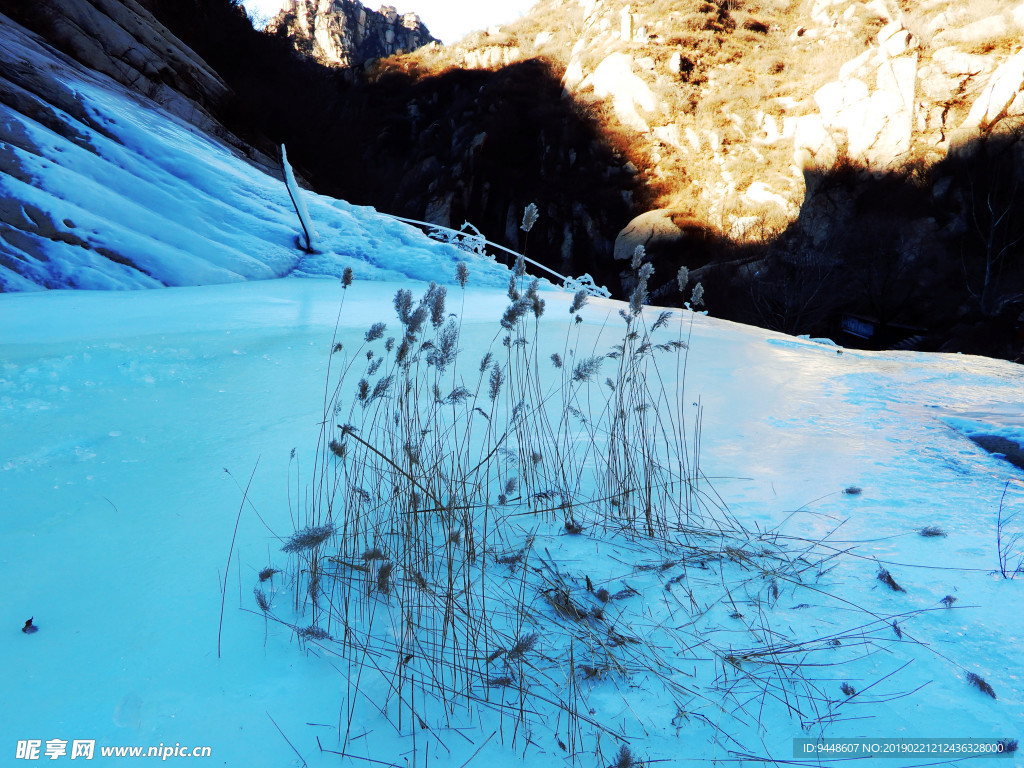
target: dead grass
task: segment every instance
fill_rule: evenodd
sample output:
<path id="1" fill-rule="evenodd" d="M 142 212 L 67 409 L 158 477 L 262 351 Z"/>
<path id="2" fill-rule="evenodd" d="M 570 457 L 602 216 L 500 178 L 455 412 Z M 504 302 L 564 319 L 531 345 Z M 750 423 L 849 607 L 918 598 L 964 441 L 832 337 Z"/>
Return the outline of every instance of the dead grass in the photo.
<path id="1" fill-rule="evenodd" d="M 337 753 L 348 755 L 372 718 L 383 717 L 417 754 L 416 733 L 442 739 L 456 729 L 478 749 L 490 739 L 477 731 L 483 711 L 497 718 L 505 745 L 528 754 L 538 735 L 549 729 L 573 762 L 642 766 L 622 724 L 605 721 L 589 697 L 616 698 L 623 711 L 652 696 L 664 702 L 674 722 L 696 722 L 723 749 L 750 756 L 766 707 L 803 712 L 803 728 L 824 728 L 880 681 L 867 680 L 859 694 L 848 683 L 850 666 L 895 642 L 916 643 L 908 629 L 919 610 L 886 616 L 862 609 L 863 621 L 837 630 L 829 604 L 859 611 L 829 580 L 839 554 L 828 543 L 831 533 L 812 541 L 744 528 L 699 470 L 700 413 L 687 416 L 685 327 L 677 316 L 644 312 L 646 269 L 639 253 L 633 301 L 620 312 L 620 341 L 602 352 L 582 341 L 579 324 L 570 321 L 560 343 L 539 332 L 545 302 L 520 270 L 510 281 L 508 309 L 483 364 L 460 365 L 460 318 L 445 311 L 445 291 L 433 285 L 418 304 L 403 290 L 395 298 L 398 328 L 365 334 L 363 343 L 333 358 L 310 491 L 300 512 L 303 528 L 283 541 L 290 556 L 286 581 L 295 594 L 290 613 L 257 585 L 253 594 L 264 622 L 290 627 L 306 649 L 335 658 L 345 692 L 337 726 Z M 789 627 L 788 610 L 822 611 L 822 631 L 800 636 Z M 364 379 L 370 366 L 392 382 L 372 399 L 351 382 Z M 347 448 L 340 456 L 329 448 L 331 431 Z M 561 347 L 558 358 L 575 364 L 551 364 L 550 346 Z M 836 700 L 829 689 L 840 685 L 847 698 Z M 572 314 L 588 311 L 579 296 Z"/>
<path id="2" fill-rule="evenodd" d="M 956 599 L 947 595 L 936 608 L 883 616 L 851 604 L 828 579 L 838 554 L 826 541 L 787 539 L 773 532 L 749 531 L 733 517 L 699 470 L 699 411 L 687 410 L 683 378 L 674 379 L 688 359 L 679 319 L 648 317 L 640 260 L 634 269 L 636 304 L 622 311 L 617 341 L 604 350 L 585 347 L 571 324 L 558 351 L 540 332 L 543 301 L 520 271 L 510 280 L 508 308 L 482 365 L 459 359 L 460 319 L 448 318 L 435 287 L 415 306 L 410 295 L 396 298 L 397 334 L 341 356 L 327 387 L 310 502 L 303 510 L 305 527 L 289 540 L 295 614 L 312 613 L 312 622 L 281 619 L 307 643 L 321 643 L 342 660 L 346 703 L 339 714 L 338 741 L 345 754 L 368 699 L 404 737 L 466 726 L 455 710 L 496 713 L 512 749 L 530 749 L 532 733 L 551 727 L 574 760 L 584 749 L 598 753 L 602 765 L 640 765 L 626 746 L 602 754 L 600 737 L 618 746 L 626 731 L 592 717 L 588 694 L 619 695 L 628 707 L 630 681 L 642 680 L 682 718 L 705 719 L 717 743 L 734 750 L 737 732 L 760 723 L 765 706 L 809 713 L 800 727 L 822 729 L 844 717 L 847 703 L 861 703 L 878 680 L 852 685 L 844 678 L 860 658 L 913 640 L 913 618 L 921 612 L 951 608 Z M 666 0 L 656 0 L 649 12 L 666 11 L 650 28 L 671 46 L 691 45 L 692 69 L 658 83 L 658 92 L 689 125 L 718 126 L 732 112 L 745 118 L 776 96 L 805 97 L 861 50 L 878 21 L 869 18 L 835 45 L 791 38 L 788 11 L 776 5 L 737 2 L 693 3 L 682 13 Z M 696 212 L 705 204 L 693 179 L 712 177 L 710 159 L 671 153 L 655 164 L 640 141 L 611 120 L 607 104 L 589 104 L 578 108 L 607 127 L 610 144 L 644 173 L 661 172 L 659 196 L 687 201 Z M 862 613 L 864 621 L 806 638 L 792 632 L 781 610 L 818 611 L 823 603 Z M 396 66 L 453 67 L 455 59 L 426 51 Z M 743 145 L 744 120 L 721 132 L 722 147 Z M 593 581 L 589 569 L 608 565 L 612 552 L 622 576 Z M 503 37 L 530 52 L 528 23 Z M 762 168 L 751 159 L 733 168 L 741 179 L 754 177 Z M 906 592 L 884 566 L 875 577 L 893 592 Z M 659 336 L 671 322 L 678 346 L 658 348 Z M 994 698 L 994 690 L 977 674 L 967 673 L 967 682 Z M 654 53 L 661 74 L 672 47 Z M 703 664 L 700 685 L 684 666 Z M 255 594 L 260 610 L 271 616 L 269 599 Z M 920 535 L 942 536 L 942 530 L 928 526 Z M 540 375 L 549 359 L 559 373 Z"/>

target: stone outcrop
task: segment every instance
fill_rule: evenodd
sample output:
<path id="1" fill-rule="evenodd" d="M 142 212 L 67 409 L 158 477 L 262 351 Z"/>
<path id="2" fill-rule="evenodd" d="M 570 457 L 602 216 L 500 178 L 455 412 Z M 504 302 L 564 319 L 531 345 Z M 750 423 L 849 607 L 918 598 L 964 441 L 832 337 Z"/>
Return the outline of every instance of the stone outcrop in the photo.
<path id="1" fill-rule="evenodd" d="M 212 129 L 214 125 L 206 110 L 226 98 L 230 90 L 218 74 L 160 23 L 145 6 L 136 0 L 96 0 L 86 3 L 75 0 L 36 0 L 21 20 L 86 68 L 106 75 L 137 92 L 151 98 L 174 115 L 197 122 L 205 129 Z"/>
<path id="2" fill-rule="evenodd" d="M 850 159 L 867 167 L 885 167 L 910 152 L 913 138 L 918 57 L 915 51 L 916 41 L 899 23 L 890 23 L 878 34 L 878 45 L 841 67 L 839 79 L 817 90 L 814 99 L 824 125 L 834 142 L 838 133 L 843 134 Z"/>
<path id="3" fill-rule="evenodd" d="M 634 66 L 633 58 L 626 53 L 616 52 L 608 55 L 579 85 L 577 92 L 583 93 L 592 88 L 595 97 L 610 100 L 615 115 L 622 124 L 642 134 L 651 130 L 645 114 L 659 111 L 659 103 L 655 95 L 643 78 L 633 72 Z"/>
<path id="4" fill-rule="evenodd" d="M 466 50 L 460 64 L 467 69 L 496 69 L 510 64 L 522 59 L 522 54 L 520 48 L 516 46 L 491 45 L 483 47 Z"/>
<path id="5" fill-rule="evenodd" d="M 841 159 L 879 173 L 915 162 L 937 163 L 954 147 L 991 132 L 1024 113 L 1024 56 L 1019 39 L 1024 26 L 1024 3 L 1011 0 L 989 4 L 984 18 L 969 4 L 928 3 L 903 14 L 886 1 L 815 0 L 798 20 L 785 5 L 747 4 L 705 2 L 698 13 L 681 4 L 665 15 L 649 5 L 608 0 L 579 0 L 585 19 L 567 62 L 563 85 L 575 99 L 604 102 L 622 127 L 633 135 L 635 146 L 650 159 L 644 180 L 667 187 L 669 195 L 656 203 L 669 208 L 689 205 L 691 213 L 730 236 L 749 237 L 752 221 L 770 221 L 774 231 L 796 220 L 804 206 L 807 173 L 820 174 Z M 775 45 L 779 62 L 758 57 L 757 50 Z M 711 32 L 718 43 L 702 50 L 694 45 Z M 772 69 L 779 71 L 777 94 L 772 92 Z M 680 90 L 687 91 L 688 104 L 678 102 Z M 734 53 L 720 55 L 734 38 Z M 762 92 L 751 99 L 751 83 Z"/>
<path id="6" fill-rule="evenodd" d="M 973 132 L 984 132 L 995 126 L 997 122 L 1008 116 L 1024 114 L 1024 50 L 1023 49 L 999 65 L 975 100 L 961 128 Z"/>
<path id="7" fill-rule="evenodd" d="M 437 41 L 415 13 L 399 14 L 393 6 L 383 6 L 377 11 L 370 10 L 356 0 L 291 0 L 268 25 L 269 31 L 287 34 L 298 49 L 325 63 L 348 68 L 359 66 L 370 60 L 414 50 Z"/>

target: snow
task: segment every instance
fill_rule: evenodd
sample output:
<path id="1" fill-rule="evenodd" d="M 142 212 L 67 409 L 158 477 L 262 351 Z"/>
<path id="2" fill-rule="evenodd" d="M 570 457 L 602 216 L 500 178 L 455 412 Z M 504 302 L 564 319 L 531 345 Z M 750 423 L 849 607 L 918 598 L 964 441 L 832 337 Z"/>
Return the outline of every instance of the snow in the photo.
<path id="1" fill-rule="evenodd" d="M 283 182 L 256 170 L 233 150 L 100 76 L 89 79 L 70 69 L 61 73 L 62 87 L 72 91 L 84 114 L 78 118 L 54 107 L 54 113 L 62 125 L 60 134 L 6 105 L 0 105 L 10 165 L 0 176 L 0 195 L 20 201 L 31 247 L 19 247 L 20 239 L 0 243 L 25 265 L 16 273 L 0 258 L 0 289 L 72 288 L 109 290 L 222 283 L 295 275 L 340 275 L 347 267 L 363 280 L 432 279 L 452 281 L 456 262 L 471 260 L 464 252 L 450 245 L 443 251 L 419 231 L 377 214 L 374 210 L 309 193 L 303 198 L 321 235 L 319 253 L 305 255 L 295 247 L 300 224 Z M 472 262 L 480 281 L 497 286 L 507 279 L 503 269 L 481 259 Z"/>
<path id="2" fill-rule="evenodd" d="M 176 286 L 149 290 L 55 290 L 0 294 L 0 566 L 5 577 L 0 653 L 5 661 L 4 745 L 9 761 L 19 741 L 87 739 L 101 746 L 209 745 L 216 765 L 610 765 L 623 738 L 638 758 L 677 766 L 793 760 L 793 738 L 828 736 L 1021 738 L 1024 698 L 1019 659 L 1024 640 L 1023 573 L 1010 580 L 998 574 L 997 519 L 1012 569 L 1020 560 L 1024 474 L 967 437 L 990 434 L 1024 446 L 1024 377 L 1018 365 L 978 357 L 850 350 L 677 311 L 661 334 L 689 341 L 684 370 L 673 363 L 648 370 L 682 406 L 690 446 L 700 422 L 699 487 L 718 524 L 735 526 L 701 555 L 663 538 L 627 535 L 586 507 L 584 532 L 570 536 L 558 521 L 494 503 L 488 600 L 522 601 L 524 626 L 491 607 L 498 637 L 538 631 L 537 650 L 524 655 L 534 696 L 520 728 L 513 710 L 415 698 L 426 727 L 399 725 L 386 676 L 366 669 L 356 694 L 351 670 L 368 659 L 388 659 L 403 634 L 396 596 L 365 597 L 383 619 L 363 636 L 379 644 L 354 657 L 333 641 L 301 641 L 294 628 L 309 625 L 310 608 L 292 609 L 293 572 L 261 585 L 257 575 L 267 565 L 288 569 L 281 543 L 307 523 L 328 371 L 334 341 L 353 351 L 376 320 L 398 329 L 391 300 L 400 288 L 422 295 L 431 279 L 448 286 L 448 309 L 460 316 L 458 376 L 471 387 L 484 352 L 503 354 L 498 323 L 508 303 L 506 269 L 365 209 L 308 193 L 309 212 L 322 236 L 321 253 L 305 256 L 294 246 L 298 225 L 282 182 L 258 172 L 225 147 L 112 87 L 100 87 L 68 76 L 95 125 L 77 124 L 87 142 L 70 142 L 16 113 L 26 141 L 12 149 L 32 183 L 3 175 L 0 186 L 92 246 L 48 239 L 32 285 L 5 272 L 9 289 L 57 285 L 112 289 Z M 571 323 L 571 296 L 545 285 L 537 346 L 542 390 L 557 394 L 562 374 L 546 361 L 550 353 L 605 354 L 622 336 L 621 302 L 594 298 Z M 604 607 L 604 618 L 566 619 L 543 594 L 559 583 L 588 612 Z M 623 670 L 581 671 L 614 645 Z M 96 246 L 118 249 L 150 276 L 96 256 Z M 265 619 L 252 600 L 256 586 L 267 590 L 277 622 Z M 891 766 L 951 764 L 951 759 L 931 756 L 892 759 Z M 597 496 L 592 459 L 579 482 L 582 495 Z M 615 364 L 607 359 L 590 396 L 596 403 Z M 672 402 L 659 402 L 657 421 L 679 419 Z M 465 292 L 454 281 L 459 260 L 471 269 Z M 530 568 L 498 560 L 522 547 Z M 585 578 L 614 595 L 606 604 L 585 588 Z M 519 706 L 515 685 L 489 694 Z M 519 675 L 507 652 L 492 668 Z M 989 682 L 998 699 L 972 686 L 970 674 Z M 391 490 L 380 476 L 370 490 L 385 501 Z M 357 279 L 345 290 L 337 278 L 348 266 Z M 877 577 L 883 568 L 904 591 L 893 591 Z M 38 633 L 17 631 L 32 616 Z"/>

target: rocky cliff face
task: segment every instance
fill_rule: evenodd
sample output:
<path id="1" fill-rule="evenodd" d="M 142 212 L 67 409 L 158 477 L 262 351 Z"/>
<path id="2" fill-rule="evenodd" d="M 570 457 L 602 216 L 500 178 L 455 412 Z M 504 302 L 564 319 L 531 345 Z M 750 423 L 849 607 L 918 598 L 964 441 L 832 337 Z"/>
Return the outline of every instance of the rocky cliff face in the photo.
<path id="1" fill-rule="evenodd" d="M 0 292 L 60 288 L 129 288 L 192 283 L 191 273 L 214 281 L 279 276 L 287 270 L 291 255 L 259 261 L 239 239 L 238 232 L 252 230 L 251 194 L 238 194 L 240 186 L 222 182 L 243 167 L 255 178 L 263 177 L 248 165 L 276 166 L 229 132 L 210 111 L 230 96 L 229 86 L 198 56 L 134 0 L 87 3 L 49 0 L 12 9 L 33 30 L 0 13 Z M 206 154 L 185 169 L 181 157 Z"/>
<path id="2" fill-rule="evenodd" d="M 713 282 L 720 293 L 712 312 L 789 331 L 837 335 L 844 315 L 862 315 L 878 326 L 900 324 L 920 330 L 924 346 L 955 348 L 965 326 L 998 322 L 1004 350 L 1019 346 L 1024 306 L 1024 145 L 1019 141 L 1024 125 L 1024 3 L 1014 0 L 905 2 L 901 0 L 652 0 L 643 4 L 610 0 L 553 0 L 538 4 L 527 19 L 445 49 L 417 54 L 426 63 L 469 66 L 506 66 L 509 60 L 539 56 L 557 64 L 567 98 L 602 123 L 604 135 L 630 159 L 640 190 L 630 220 L 623 220 L 613 251 L 625 286 L 631 278 L 625 266 L 638 243 L 649 247 L 658 275 L 651 288 L 660 301 L 683 301 L 697 279 Z M 690 267 L 693 278 L 682 296 L 673 283 L 679 265 Z"/>
<path id="3" fill-rule="evenodd" d="M 456 70 L 420 79 L 401 72 L 380 72 L 373 81 L 352 86 L 334 127 L 335 137 L 346 150 L 329 169 L 321 161 L 319 171 L 335 180 L 337 195 L 401 215 L 457 228 L 468 220 L 493 240 L 515 249 L 527 246 L 520 225 L 524 207 L 536 203 L 541 217 L 529 235 L 529 255 L 565 275 L 589 272 L 604 283 L 616 276 L 601 265 L 610 265 L 614 238 L 623 221 L 631 217 L 638 188 L 635 169 L 601 137 L 598 124 L 581 114 L 563 96 L 559 72 L 534 58 L 494 70 Z"/>
<path id="4" fill-rule="evenodd" d="M 214 128 L 206 108 L 226 98 L 230 89 L 217 73 L 158 21 L 144 4 L 133 0 L 97 0 L 88 4 L 75 0 L 38 0 L 29 3 L 23 0 L 13 4 L 14 16 L 87 69 L 102 73 L 152 99 L 179 117 L 193 119 L 205 128 Z"/>
<path id="5" fill-rule="evenodd" d="M 165 26 L 155 13 L 160 7 L 159 0 L 13 0 L 3 21 L 3 37 L 0 52 L 0 103 L 16 110 L 42 115 L 54 106 L 67 111 L 66 92 L 54 78 L 61 66 L 41 69 L 25 52 L 20 41 L 28 29 L 40 37 L 38 41 L 68 57 L 68 64 L 83 72 L 105 76 L 206 133 L 226 143 L 262 168 L 276 170 L 278 164 L 228 129 L 218 115 L 233 96 L 232 89 L 211 65 Z M 79 118 L 81 108 L 68 113 Z"/>
<path id="6" fill-rule="evenodd" d="M 385 65 L 361 76 L 339 67 L 325 67 L 297 56 L 283 36 L 242 35 L 245 18 L 228 0 L 100 0 L 94 5 L 67 0 L 49 0 L 45 12 L 22 14 L 32 26 L 77 59 L 82 70 L 108 73 L 146 98 L 151 97 L 206 132 L 234 142 L 248 157 L 259 159 L 259 153 L 231 136 L 227 127 L 273 154 L 280 142 L 287 143 L 292 161 L 321 191 L 380 210 L 457 227 L 470 220 L 490 237 L 517 249 L 527 244 L 519 227 L 524 207 L 535 202 L 542 216 L 530 235 L 529 254 L 570 275 L 590 272 L 604 283 L 615 275 L 602 274 L 601 263 L 610 263 L 615 234 L 632 212 L 637 189 L 636 170 L 599 135 L 598 125 L 564 99 L 560 71 L 541 61 L 520 61 L 501 69 L 456 70 L 426 79 Z M 43 117 L 52 104 L 83 119 L 89 118 L 54 82 L 54 71 L 44 71 L 13 53 L 1 59 L 11 82 L 0 81 L 0 96 L 24 111 L 20 90 L 29 82 L 39 101 L 29 106 Z M 14 207 L 10 224 L 24 226 Z M 135 18 L 144 19 L 139 30 L 128 25 Z M 125 61 L 148 66 L 151 76 Z"/>
<path id="7" fill-rule="evenodd" d="M 393 6 L 384 5 L 377 11 L 370 10 L 356 0 L 292 0 L 271 22 L 267 29 L 274 33 L 287 35 L 299 50 L 325 63 L 345 67 L 359 66 L 369 60 L 415 50 L 425 45 L 438 42 L 415 13 L 399 14 Z"/>
<path id="8" fill-rule="evenodd" d="M 651 158 L 650 180 L 667 179 L 664 202 L 685 200 L 694 212 L 733 236 L 752 235 L 753 217 L 783 224 L 795 220 L 806 195 L 805 172 L 828 170 L 841 158 L 880 173 L 911 162 L 938 163 L 954 146 L 971 141 L 1024 114 L 1024 60 L 1018 39 L 1024 31 L 1024 4 L 1011 2 L 957 3 L 938 1 L 912 4 L 842 0 L 767 3 L 735 2 L 657 2 L 642 4 L 587 0 L 585 23 L 568 62 L 564 85 L 578 99 L 602 100 Z"/>

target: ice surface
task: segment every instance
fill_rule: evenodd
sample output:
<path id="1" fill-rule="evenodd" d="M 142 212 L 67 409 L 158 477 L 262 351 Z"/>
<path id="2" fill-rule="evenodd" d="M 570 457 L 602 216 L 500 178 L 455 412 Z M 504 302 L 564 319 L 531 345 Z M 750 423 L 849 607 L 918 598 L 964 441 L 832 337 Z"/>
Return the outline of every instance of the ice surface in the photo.
<path id="1" fill-rule="evenodd" d="M 10 738 L 95 738 L 100 744 L 208 743 L 226 764 L 291 764 L 298 759 L 268 719 L 268 712 L 310 765 L 338 764 L 316 744 L 336 745 L 341 673 L 336 659 L 303 654 L 290 631 L 247 611 L 257 570 L 281 562 L 280 538 L 295 530 L 296 468 L 289 451 L 307 463 L 317 429 L 328 349 L 343 290 L 336 280 L 285 280 L 125 293 L 79 291 L 8 295 L 0 299 L 0 500 L 7 632 L 0 634 L 9 690 L 18 697 L 4 729 Z M 1010 363 L 960 356 L 842 351 L 814 344 L 780 345 L 780 335 L 694 316 L 686 395 L 704 408 L 702 467 L 734 514 L 750 525 L 808 538 L 824 536 L 844 556 L 824 587 L 850 604 L 836 612 L 835 601 L 783 588 L 772 612 L 799 635 L 814 636 L 864 622 L 864 613 L 903 614 L 904 639 L 856 669 L 866 678 L 848 681 L 858 689 L 900 668 L 828 733 L 851 736 L 1014 736 L 1024 715 L 1018 656 L 1024 620 L 1015 608 L 1023 581 L 995 578 L 995 519 L 1005 487 L 1016 510 L 1024 500 L 1021 475 L 948 427 L 949 412 L 1011 402 L 1021 392 L 1022 374 Z M 593 682 L 588 699 L 602 721 L 626 721 L 638 753 L 680 765 L 701 764 L 717 752 L 699 718 L 677 729 L 670 706 L 651 697 L 637 712 L 623 711 L 617 682 Z M 638 589 L 637 605 L 660 605 L 667 576 L 644 575 L 625 565 L 599 570 L 604 551 L 628 564 L 639 557 L 632 546 L 541 533 L 547 550 L 604 583 Z M 354 345 L 372 320 L 391 322 L 390 298 L 397 288 L 421 284 L 357 281 L 346 294 L 340 340 Z M 470 360 L 490 341 L 506 299 L 500 291 L 473 288 L 465 297 L 463 338 Z M 222 660 L 216 658 L 219 588 L 243 488 L 256 467 L 230 573 Z M 787 759 L 791 739 L 805 735 L 800 716 L 773 712 L 758 750 Z M 392 750 L 365 755 L 402 766 L 410 737 L 387 736 L 386 722 L 365 722 Z M 583 313 L 595 340 L 616 317 L 616 303 L 595 301 Z M 461 765 L 499 724 L 487 722 L 450 746 Z M 567 326 L 569 297 L 546 295 L 553 339 Z M 493 739 L 481 754 L 508 766 L 523 759 Z M 1000 698 L 992 700 L 964 682 L 969 671 L 992 683 Z M 883 562 L 907 593 L 892 593 L 874 577 Z M 549 736 L 533 760 L 562 760 Z M 16 630 L 31 615 L 41 630 L 30 638 Z M 926 539 L 916 534 L 924 526 L 940 526 L 948 536 Z M 836 680 L 821 683 L 828 696 L 841 697 Z M 958 598 L 954 610 L 938 604 L 946 594 Z M 841 492 L 854 483 L 864 491 L 855 497 Z M 431 763 L 448 755 L 435 744 Z"/>

